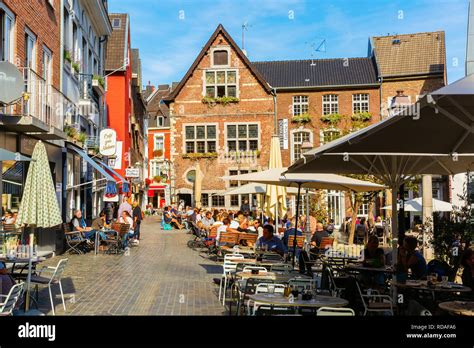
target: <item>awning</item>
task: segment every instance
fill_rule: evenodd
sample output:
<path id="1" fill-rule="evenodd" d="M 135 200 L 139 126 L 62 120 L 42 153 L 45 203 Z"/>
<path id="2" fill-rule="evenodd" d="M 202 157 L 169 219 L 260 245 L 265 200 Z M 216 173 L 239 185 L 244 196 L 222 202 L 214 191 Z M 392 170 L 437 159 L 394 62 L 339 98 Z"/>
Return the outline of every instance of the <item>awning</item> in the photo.
<path id="1" fill-rule="evenodd" d="M 99 164 L 103 166 L 103 168 L 117 177 L 120 183 L 121 181 L 122 185 L 122 192 L 126 193 L 129 192 L 129 185 L 128 181 L 124 178 L 118 173 L 116 171 L 106 164 L 102 162 L 98 161 L 95 161 Z"/>
<path id="2" fill-rule="evenodd" d="M 31 158 L 28 157 L 20 154 L 18 153 L 12 152 L 5 149 L 0 149 L 0 161 L 31 161 Z"/>
<path id="3" fill-rule="evenodd" d="M 88 155 L 85 151 L 71 146 L 72 147 L 67 147 L 72 150 L 78 154 L 88 163 L 104 176 L 106 178 L 107 182 L 111 182 L 116 183 L 116 180 L 103 168 L 93 159 L 90 157 Z"/>
<path id="4" fill-rule="evenodd" d="M 166 188 L 166 186 L 162 185 L 150 185 L 149 188 L 149 190 L 165 190 Z"/>

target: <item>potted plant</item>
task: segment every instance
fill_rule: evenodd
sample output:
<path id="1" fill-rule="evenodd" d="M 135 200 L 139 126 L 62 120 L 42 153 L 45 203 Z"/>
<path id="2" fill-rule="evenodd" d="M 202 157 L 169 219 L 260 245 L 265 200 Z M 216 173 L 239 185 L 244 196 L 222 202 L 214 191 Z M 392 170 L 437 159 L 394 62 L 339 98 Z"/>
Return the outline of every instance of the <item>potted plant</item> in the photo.
<path id="1" fill-rule="evenodd" d="M 76 135 L 76 140 L 81 143 L 84 144 L 86 142 L 87 138 L 87 134 L 83 132 L 81 132 Z"/>
<path id="2" fill-rule="evenodd" d="M 352 128 L 355 130 L 363 128 L 367 126 L 373 116 L 370 113 L 366 112 L 355 113 L 351 118 L 352 122 Z"/>
<path id="3" fill-rule="evenodd" d="M 162 178 L 163 177 L 156 175 L 158 176 L 154 176 L 153 178 L 154 182 L 159 183 L 161 182 Z"/>
<path id="4" fill-rule="evenodd" d="M 64 60 L 69 63 L 69 66 L 72 62 L 72 58 L 71 51 L 66 49 L 65 49 L 63 53 Z"/>
<path id="5" fill-rule="evenodd" d="M 221 104 L 224 106 L 225 106 L 230 103 L 235 103 L 239 102 L 239 98 L 235 97 L 230 97 L 226 96 L 214 98 L 215 97 L 205 96 L 202 100 L 202 102 L 209 105 L 210 106 L 214 106 L 217 104 Z"/>
<path id="6" fill-rule="evenodd" d="M 311 118 L 309 114 L 308 113 L 304 113 L 302 114 L 293 116 L 291 120 L 292 123 L 304 124 L 309 123 L 311 122 Z"/>
<path id="7" fill-rule="evenodd" d="M 334 125 L 338 124 L 342 119 L 343 117 L 343 115 L 337 113 L 334 113 L 330 114 L 321 116 L 320 120 L 325 123 L 327 124 Z"/>
<path id="8" fill-rule="evenodd" d="M 154 157 L 157 158 L 162 157 L 163 155 L 163 150 L 161 149 L 156 149 L 158 150 L 154 150 L 153 153 Z"/>
<path id="9" fill-rule="evenodd" d="M 68 137 L 73 139 L 76 138 L 77 134 L 77 132 L 76 128 L 72 127 L 68 125 L 67 124 L 64 128 L 64 130 L 66 134 Z"/>
<path id="10" fill-rule="evenodd" d="M 73 70 L 75 73 L 79 73 L 80 71 L 80 63 L 78 62 L 73 62 L 71 65 Z"/>
<path id="11" fill-rule="evenodd" d="M 104 90 L 105 88 L 105 81 L 103 77 L 99 75 L 95 75 L 93 76 L 93 80 L 97 81 L 98 85 L 100 85 Z"/>

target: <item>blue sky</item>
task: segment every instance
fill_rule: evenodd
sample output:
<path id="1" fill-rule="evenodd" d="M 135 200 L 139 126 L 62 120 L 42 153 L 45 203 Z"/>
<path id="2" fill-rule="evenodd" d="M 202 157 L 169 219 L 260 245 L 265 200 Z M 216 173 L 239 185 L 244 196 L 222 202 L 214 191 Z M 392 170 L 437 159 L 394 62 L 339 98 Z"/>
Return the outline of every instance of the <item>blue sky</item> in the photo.
<path id="1" fill-rule="evenodd" d="M 139 48 L 142 61 L 143 83 L 164 84 L 181 79 L 219 23 L 221 22 L 237 43 L 241 46 L 242 24 L 248 22 L 248 29 L 245 33 L 245 48 L 251 61 L 349 57 L 367 56 L 368 37 L 373 36 L 444 30 L 446 34 L 448 81 L 452 82 L 464 76 L 467 27 L 468 0 L 252 0 L 109 0 L 109 12 L 128 12 L 131 17 L 132 47 Z M 325 52 L 315 52 L 312 47 L 317 46 L 326 39 Z"/>

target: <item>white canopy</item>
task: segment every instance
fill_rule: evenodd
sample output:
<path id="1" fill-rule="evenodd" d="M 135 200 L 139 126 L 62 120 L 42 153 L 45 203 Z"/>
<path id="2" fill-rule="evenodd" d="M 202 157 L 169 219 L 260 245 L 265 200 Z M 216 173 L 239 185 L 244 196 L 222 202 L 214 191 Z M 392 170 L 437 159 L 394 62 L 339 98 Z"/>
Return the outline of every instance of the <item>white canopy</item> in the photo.
<path id="1" fill-rule="evenodd" d="M 404 202 L 404 212 L 422 212 L 422 199 L 423 198 L 420 197 L 410 200 Z M 432 199 L 433 205 L 433 211 L 438 212 L 450 212 L 453 208 L 451 203 L 443 201 L 434 198 Z M 393 208 L 390 206 L 386 206 L 381 209 L 391 210 Z M 400 209 L 400 204 L 398 204 L 396 209 Z"/>
<path id="2" fill-rule="evenodd" d="M 332 174 L 316 174 L 310 173 L 296 174 L 288 173 L 284 174 L 287 170 L 287 168 L 283 168 L 279 169 L 271 169 L 263 171 L 233 176 L 225 176 L 221 178 L 225 180 L 248 181 L 258 183 L 289 187 L 298 187 L 300 183 L 302 188 L 325 189 L 343 191 L 354 191 L 358 192 L 375 191 L 383 190 L 385 187 L 381 185 L 348 177 Z"/>
<path id="3" fill-rule="evenodd" d="M 254 183 L 249 183 L 241 186 L 232 188 L 227 191 L 222 194 L 224 195 L 229 195 L 252 194 L 266 194 L 266 184 L 262 184 L 253 182 Z M 289 194 L 292 195 L 296 195 L 297 193 L 297 188 L 292 187 L 288 187 L 286 191 L 288 195 Z"/>

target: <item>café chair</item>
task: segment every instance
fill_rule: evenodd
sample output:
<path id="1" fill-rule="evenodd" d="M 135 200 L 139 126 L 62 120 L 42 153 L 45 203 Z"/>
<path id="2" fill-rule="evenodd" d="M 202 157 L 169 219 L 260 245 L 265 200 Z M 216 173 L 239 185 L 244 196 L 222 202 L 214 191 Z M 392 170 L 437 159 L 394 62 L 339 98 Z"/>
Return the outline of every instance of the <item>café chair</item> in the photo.
<path id="1" fill-rule="evenodd" d="M 349 308 L 328 307 L 322 307 L 317 310 L 316 315 L 319 316 L 355 316 L 355 311 Z"/>
<path id="2" fill-rule="evenodd" d="M 22 294 L 24 287 L 24 282 L 20 282 L 22 283 L 15 284 L 10 290 L 8 294 L 9 295 L 0 295 L 0 309 L 0 316 L 8 316 L 12 315 L 12 311 L 14 310 L 16 305 Z"/>

